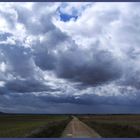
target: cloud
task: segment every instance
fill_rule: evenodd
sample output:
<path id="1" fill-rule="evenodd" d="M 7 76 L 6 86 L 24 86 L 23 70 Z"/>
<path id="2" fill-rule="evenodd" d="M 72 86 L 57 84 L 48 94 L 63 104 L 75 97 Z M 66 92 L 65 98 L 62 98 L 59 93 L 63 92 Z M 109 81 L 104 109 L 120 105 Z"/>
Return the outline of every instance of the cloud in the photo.
<path id="1" fill-rule="evenodd" d="M 58 75 L 59 75 L 63 78 L 66 78 L 93 85 L 100 84 L 119 78 L 121 75 L 121 68 L 119 65 L 119 64 L 115 58 L 114 59 L 112 55 L 110 52 L 106 51 L 99 50 L 93 49 L 86 51 L 81 51 L 81 50 L 76 48 L 76 49 L 71 50 L 63 53 L 60 60 L 58 67 L 60 67 L 57 69 Z M 102 59 L 103 58 L 105 59 Z"/>
<path id="2" fill-rule="evenodd" d="M 9 91 L 14 92 L 20 93 L 29 92 L 38 92 L 45 91 L 49 91 L 53 92 L 53 89 L 50 89 L 49 87 L 38 81 L 33 80 L 29 81 L 30 80 L 26 81 L 28 80 L 23 81 L 25 80 L 13 80 L 15 81 L 11 81 L 7 82 L 5 86 L 6 86 Z"/>
<path id="3" fill-rule="evenodd" d="M 110 3 L 107 5 L 104 3 L 21 3 L 9 3 L 5 4 L 1 3 L 0 8 L 0 84 L 1 108 L 11 112 L 20 112 L 21 109 L 24 112 L 36 112 L 36 107 L 38 112 L 59 112 L 63 113 L 68 112 L 75 112 L 81 110 L 78 112 L 94 112 L 118 112 L 121 107 L 123 108 L 120 112 L 131 112 L 133 108 L 137 108 L 132 112 L 139 112 L 138 105 L 139 90 L 140 76 L 139 78 L 140 69 L 139 65 L 140 59 L 139 55 L 140 51 L 139 46 L 140 41 L 139 36 L 139 15 L 140 17 L 139 3 Z M 70 18 L 66 21 L 62 15 L 73 17 L 77 19 Z M 79 108 L 83 107 L 83 111 Z M 49 108 L 45 109 L 47 105 Z M 67 111 L 69 107 L 70 111 Z"/>

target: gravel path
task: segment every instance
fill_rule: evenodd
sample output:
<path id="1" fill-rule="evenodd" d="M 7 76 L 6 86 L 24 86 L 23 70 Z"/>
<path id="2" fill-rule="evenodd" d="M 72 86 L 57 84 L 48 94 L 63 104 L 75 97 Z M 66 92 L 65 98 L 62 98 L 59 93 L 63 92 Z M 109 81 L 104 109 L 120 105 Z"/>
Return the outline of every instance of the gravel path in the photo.
<path id="1" fill-rule="evenodd" d="M 91 128 L 84 123 L 79 120 L 79 119 L 74 116 L 73 117 L 72 121 L 68 124 L 64 131 L 62 135 L 62 137 L 78 138 L 100 138 L 101 136 Z"/>

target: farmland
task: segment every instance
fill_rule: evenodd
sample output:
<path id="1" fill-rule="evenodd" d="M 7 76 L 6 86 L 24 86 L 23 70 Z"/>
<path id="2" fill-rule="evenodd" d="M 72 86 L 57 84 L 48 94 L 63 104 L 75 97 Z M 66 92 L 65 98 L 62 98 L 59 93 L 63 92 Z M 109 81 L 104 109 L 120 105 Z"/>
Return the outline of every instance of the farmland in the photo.
<path id="1" fill-rule="evenodd" d="M 79 119 L 95 130 L 97 132 L 103 137 L 140 137 L 140 115 L 87 115 L 83 116 L 79 116 Z"/>
<path id="2" fill-rule="evenodd" d="M 84 129 L 81 125 L 81 129 L 80 126 L 81 122 L 86 124 L 96 132 L 102 137 L 108 137 L 112 138 L 117 137 L 140 137 L 140 115 L 75 115 L 77 114 L 69 115 L 42 115 L 16 114 L 1 114 L 0 117 L 0 137 L 12 137 L 21 137 L 50 138 L 54 137 L 55 138 L 61 137 L 66 127 L 73 118 L 73 122 L 70 123 L 73 125 L 69 126 L 75 128 L 75 132 L 70 132 L 77 135 L 80 132 L 80 129 L 84 130 Z M 78 126 L 79 128 L 79 132 L 78 131 Z M 80 123 L 78 119 L 81 121 Z M 68 129 L 71 130 L 71 128 Z"/>
<path id="3" fill-rule="evenodd" d="M 69 116 L 61 115 L 0 115 L 0 137 L 43 137 L 59 137 L 65 126 L 68 122 L 69 120 Z M 50 130 L 54 132 L 50 132 L 49 130 L 49 133 L 45 132 L 45 136 L 42 132 L 45 130 L 47 131 L 48 129 L 52 129 Z M 36 135 L 32 134 L 33 131 L 39 129 L 39 131 L 37 131 Z M 40 133 L 42 133 L 41 136 L 40 135 Z M 58 131 L 60 132 L 57 132 Z"/>

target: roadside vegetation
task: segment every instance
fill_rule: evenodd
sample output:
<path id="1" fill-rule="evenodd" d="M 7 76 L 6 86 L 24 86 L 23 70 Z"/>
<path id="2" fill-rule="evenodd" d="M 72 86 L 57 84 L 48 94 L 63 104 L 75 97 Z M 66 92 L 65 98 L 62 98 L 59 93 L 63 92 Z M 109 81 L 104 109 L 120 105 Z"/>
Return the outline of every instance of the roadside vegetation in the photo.
<path id="1" fill-rule="evenodd" d="M 31 134 L 30 134 L 26 137 L 39 138 L 57 138 L 61 137 L 62 133 L 67 125 L 71 119 L 65 119 L 67 120 L 57 121 L 51 122 L 49 123 L 45 126 L 39 128 L 31 132 Z"/>
<path id="2" fill-rule="evenodd" d="M 55 136 L 57 137 L 61 130 L 62 132 L 65 126 L 69 122 L 70 118 L 69 116 L 63 115 L 0 115 L 0 135 L 1 139 L 3 137 L 55 137 Z M 45 134 L 49 134 L 45 136 L 43 133 L 37 133 L 37 135 L 34 133 L 32 132 L 44 132 L 45 129 Z M 55 133 L 51 132 L 53 129 Z M 58 127 L 59 129 L 56 128 Z M 40 130 L 42 131 L 37 131 Z"/>

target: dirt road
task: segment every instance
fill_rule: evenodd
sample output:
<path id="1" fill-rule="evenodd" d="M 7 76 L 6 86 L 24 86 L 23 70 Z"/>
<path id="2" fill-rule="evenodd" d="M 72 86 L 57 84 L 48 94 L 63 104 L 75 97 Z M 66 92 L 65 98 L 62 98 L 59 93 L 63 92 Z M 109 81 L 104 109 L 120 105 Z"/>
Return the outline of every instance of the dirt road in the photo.
<path id="1" fill-rule="evenodd" d="M 62 137 L 78 138 L 100 138 L 101 136 L 91 128 L 86 125 L 86 124 L 82 122 L 77 118 L 73 116 L 73 117 L 72 121 L 68 124 L 62 135 Z"/>

